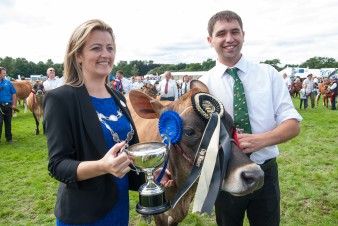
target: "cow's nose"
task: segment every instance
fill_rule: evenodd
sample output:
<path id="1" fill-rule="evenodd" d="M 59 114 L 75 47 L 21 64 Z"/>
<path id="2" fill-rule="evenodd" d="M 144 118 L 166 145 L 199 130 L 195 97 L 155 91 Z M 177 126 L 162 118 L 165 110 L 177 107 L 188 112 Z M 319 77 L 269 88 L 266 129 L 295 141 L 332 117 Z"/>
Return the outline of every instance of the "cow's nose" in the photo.
<path id="1" fill-rule="evenodd" d="M 258 189 L 262 187 L 264 182 L 264 171 L 260 169 L 258 169 L 253 171 L 251 170 L 247 171 L 247 170 L 242 171 L 241 174 L 241 178 L 242 178 L 244 183 L 249 187 L 253 187 L 256 189 Z"/>

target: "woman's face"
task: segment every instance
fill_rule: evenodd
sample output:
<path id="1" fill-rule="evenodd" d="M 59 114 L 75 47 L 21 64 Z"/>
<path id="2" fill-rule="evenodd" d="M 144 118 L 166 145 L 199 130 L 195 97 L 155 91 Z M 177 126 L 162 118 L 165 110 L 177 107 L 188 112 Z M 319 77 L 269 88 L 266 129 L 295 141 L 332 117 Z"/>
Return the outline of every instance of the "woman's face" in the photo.
<path id="1" fill-rule="evenodd" d="M 110 33 L 106 31 L 94 30 L 88 36 L 84 46 L 81 52 L 77 56 L 77 61 L 82 65 L 82 69 L 83 73 L 85 79 L 91 77 L 96 77 L 100 78 L 105 77 L 110 74 L 114 63 L 115 57 L 115 51 L 113 43 L 113 39 Z"/>

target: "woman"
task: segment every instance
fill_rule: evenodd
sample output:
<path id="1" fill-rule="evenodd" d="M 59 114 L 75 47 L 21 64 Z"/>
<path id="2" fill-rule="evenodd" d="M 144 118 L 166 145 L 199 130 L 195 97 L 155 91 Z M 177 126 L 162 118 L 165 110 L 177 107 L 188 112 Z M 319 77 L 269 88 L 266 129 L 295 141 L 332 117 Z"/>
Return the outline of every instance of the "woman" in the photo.
<path id="1" fill-rule="evenodd" d="M 69 41 L 65 55 L 64 70 L 64 85 L 47 93 L 44 102 L 44 126 L 48 144 L 49 158 L 48 168 L 51 176 L 60 181 L 55 208 L 56 224 L 61 225 L 81 224 L 90 225 L 128 225 L 129 211 L 129 204 L 128 189 L 137 190 L 145 181 L 144 175 L 138 176 L 130 171 L 129 165 L 131 161 L 126 153 L 118 151 L 126 144 L 130 145 L 138 142 L 138 136 L 124 97 L 121 93 L 110 89 L 105 85 L 114 63 L 116 49 L 114 35 L 110 26 L 99 20 L 89 20 L 75 29 Z"/>

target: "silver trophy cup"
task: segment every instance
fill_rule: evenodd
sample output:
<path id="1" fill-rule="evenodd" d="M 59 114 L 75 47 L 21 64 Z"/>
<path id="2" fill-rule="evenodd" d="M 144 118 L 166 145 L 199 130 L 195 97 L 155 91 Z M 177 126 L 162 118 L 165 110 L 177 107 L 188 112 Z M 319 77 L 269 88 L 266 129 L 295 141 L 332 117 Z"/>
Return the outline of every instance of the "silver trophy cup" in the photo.
<path id="1" fill-rule="evenodd" d="M 149 142 L 140 143 L 127 147 L 123 149 L 128 155 L 133 156 L 134 160 L 133 165 L 135 169 L 134 170 L 138 173 L 143 171 L 146 175 L 146 183 L 141 186 L 138 191 L 139 193 L 139 202 L 136 207 L 136 211 L 141 214 L 148 215 L 154 215 L 159 214 L 166 211 L 170 208 L 170 204 L 165 198 L 165 190 L 163 186 L 159 183 L 154 180 L 153 172 L 160 166 L 165 162 L 168 157 L 168 153 L 170 149 L 170 139 L 165 135 L 160 135 L 163 137 L 165 136 L 163 142 Z M 168 140 L 168 145 L 164 143 L 165 140 Z"/>

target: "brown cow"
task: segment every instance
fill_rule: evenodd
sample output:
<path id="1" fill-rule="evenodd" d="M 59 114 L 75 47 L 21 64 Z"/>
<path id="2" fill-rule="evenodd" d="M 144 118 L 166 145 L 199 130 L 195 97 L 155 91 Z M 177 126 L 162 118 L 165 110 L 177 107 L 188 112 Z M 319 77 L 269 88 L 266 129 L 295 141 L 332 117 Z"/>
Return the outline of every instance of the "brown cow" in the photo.
<path id="1" fill-rule="evenodd" d="M 22 100 L 25 108 L 24 113 L 27 113 L 27 99 L 30 94 L 32 90 L 32 86 L 30 82 L 31 81 L 12 81 L 12 83 L 16 91 L 17 98 L 19 101 Z"/>
<path id="2" fill-rule="evenodd" d="M 299 93 L 302 87 L 302 82 L 299 80 L 295 80 L 297 81 L 292 81 L 292 83 L 290 93 L 291 97 L 294 97 L 292 98 L 299 96 Z"/>
<path id="3" fill-rule="evenodd" d="M 41 118 L 43 115 L 43 103 L 45 92 L 44 87 L 41 81 L 37 81 L 33 84 L 33 88 L 28 98 L 28 107 L 33 114 L 36 124 L 36 135 L 39 135 L 39 126 Z"/>
<path id="4" fill-rule="evenodd" d="M 318 105 L 321 95 L 323 95 L 323 104 L 327 109 L 329 105 L 330 90 L 329 89 L 330 83 L 327 78 L 324 82 L 319 84 L 318 93 L 316 97 L 316 104 L 318 108 Z"/>
<path id="5" fill-rule="evenodd" d="M 204 84 L 194 79 L 191 83 L 191 87 L 190 91 L 179 98 L 178 100 L 164 104 L 139 91 L 133 90 L 129 93 L 128 105 L 133 117 L 140 138 L 140 142 L 153 141 L 162 141 L 161 137 L 158 131 L 158 119 L 162 112 L 169 110 L 176 111 L 182 119 L 183 123 L 183 135 L 179 142 L 171 147 L 168 167 L 174 182 L 172 187 L 166 187 L 166 196 L 169 201 L 172 201 L 176 194 L 187 179 L 192 168 L 192 164 L 207 123 L 199 117 L 192 107 L 191 96 L 198 92 L 208 92 L 208 88 Z M 264 173 L 260 167 L 254 163 L 237 147 L 235 143 L 232 143 L 232 153 L 228 165 L 226 174 L 222 184 L 222 189 L 229 192 L 234 195 L 239 196 L 248 194 L 260 188 L 263 184 Z M 195 183 L 190 189 L 181 199 L 177 204 L 174 209 L 171 209 L 164 213 L 160 214 L 154 216 L 156 225 L 176 225 L 184 219 L 187 215 L 189 210 L 190 204 L 194 197 L 197 185 Z M 226 113 L 222 120 L 229 134 L 233 134 L 233 122 L 230 115 Z"/>

